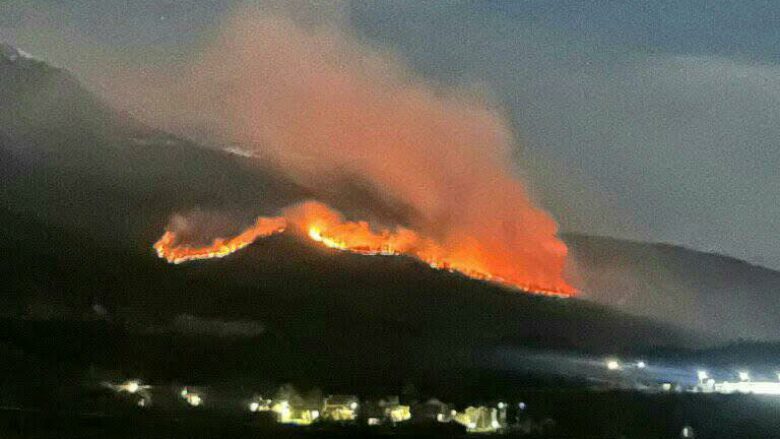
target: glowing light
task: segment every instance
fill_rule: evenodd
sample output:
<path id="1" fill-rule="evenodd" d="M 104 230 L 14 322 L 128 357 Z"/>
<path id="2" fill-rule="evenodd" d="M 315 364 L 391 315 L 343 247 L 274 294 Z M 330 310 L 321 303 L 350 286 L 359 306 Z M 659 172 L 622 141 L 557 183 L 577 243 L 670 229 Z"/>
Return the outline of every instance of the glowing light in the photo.
<path id="1" fill-rule="evenodd" d="M 255 402 L 251 402 L 249 405 L 249 410 L 252 412 L 257 412 L 259 408 L 259 403 Z"/>
<path id="2" fill-rule="evenodd" d="M 608 370 L 618 370 L 621 368 L 620 364 L 617 360 L 611 359 L 613 360 L 607 360 L 606 365 L 606 366 Z"/>
<path id="3" fill-rule="evenodd" d="M 496 433 L 501 427 L 501 423 L 498 422 L 498 414 L 497 409 L 481 406 L 479 407 L 468 407 L 463 411 L 457 413 L 453 420 L 462 425 L 466 426 L 468 433 Z"/>
<path id="4" fill-rule="evenodd" d="M 737 382 L 723 382 L 713 383 L 712 390 L 719 393 L 729 394 L 737 392 L 738 393 L 752 394 L 769 395 L 780 395 L 780 383 L 773 381 L 758 381 L 745 380 Z"/>
<path id="5" fill-rule="evenodd" d="M 197 407 L 203 404 L 203 400 L 199 394 L 195 392 L 191 391 L 186 387 L 181 390 L 180 395 L 185 401 L 189 405 L 193 407 Z"/>
<path id="6" fill-rule="evenodd" d="M 708 373 L 707 372 L 703 370 L 699 370 L 698 372 L 697 370 L 697 374 L 699 381 L 703 381 L 708 379 L 709 377 Z"/>
<path id="7" fill-rule="evenodd" d="M 151 386 L 141 384 L 141 382 L 137 380 L 130 380 L 120 384 L 103 383 L 104 386 L 109 388 L 117 392 L 124 392 L 134 394 L 147 390 L 151 388 Z"/>
<path id="8" fill-rule="evenodd" d="M 188 404 L 194 407 L 198 407 L 203 403 L 202 399 L 199 395 L 194 393 L 189 393 L 186 399 L 186 400 Z"/>
<path id="9" fill-rule="evenodd" d="M 357 415 L 358 401 L 357 397 L 348 395 L 331 395 L 325 399 L 322 407 L 322 411 L 321 415 L 323 419 L 330 421 L 341 422 L 349 422 L 357 419 Z"/>
<path id="10" fill-rule="evenodd" d="M 642 369 L 644 369 L 646 367 L 646 363 L 644 361 L 641 361 L 637 362 L 637 368 Z"/>
<path id="11" fill-rule="evenodd" d="M 739 380 L 742 381 L 749 381 L 750 379 L 750 377 L 749 372 L 745 371 L 741 371 L 737 374 L 739 375 Z"/>
<path id="12" fill-rule="evenodd" d="M 126 391 L 132 394 L 136 393 L 139 389 L 139 383 L 136 381 L 130 381 L 125 385 Z"/>
<path id="13" fill-rule="evenodd" d="M 257 411 L 270 411 L 276 414 L 276 421 L 281 424 L 300 426 L 308 426 L 315 422 L 320 416 L 319 410 L 313 410 L 291 404 L 290 401 L 282 399 L 274 401 L 261 399 L 258 403 Z"/>
<path id="14" fill-rule="evenodd" d="M 411 414 L 410 407 L 405 405 L 395 405 L 386 409 L 386 417 L 390 419 L 390 421 L 394 423 L 398 423 L 407 421 L 411 418 Z"/>

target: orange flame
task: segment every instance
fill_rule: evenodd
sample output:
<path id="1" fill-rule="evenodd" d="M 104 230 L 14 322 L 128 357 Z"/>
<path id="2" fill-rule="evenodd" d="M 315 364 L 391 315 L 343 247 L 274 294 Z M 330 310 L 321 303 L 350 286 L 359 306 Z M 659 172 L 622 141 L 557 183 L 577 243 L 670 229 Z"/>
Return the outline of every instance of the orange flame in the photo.
<path id="1" fill-rule="evenodd" d="M 365 255 L 405 255 L 423 261 L 435 269 L 457 272 L 469 277 L 492 282 L 534 293 L 559 296 L 572 296 L 577 291 L 567 284 L 548 286 L 527 281 L 533 278 L 510 261 L 503 260 L 504 255 L 489 255 L 475 239 L 468 239 L 451 244 L 437 242 L 430 238 L 421 236 L 413 230 L 398 226 L 393 229 L 373 230 L 366 221 L 346 221 L 340 213 L 319 202 L 310 201 L 284 209 L 282 217 L 259 217 L 255 224 L 233 238 L 215 238 L 209 246 L 193 247 L 176 243 L 177 237 L 176 232 L 167 230 L 154 247 L 159 256 L 172 263 L 179 263 L 193 260 L 223 257 L 243 248 L 260 238 L 284 231 L 289 228 L 296 233 L 329 248 Z"/>
<path id="2" fill-rule="evenodd" d="M 208 245 L 197 247 L 186 245 L 177 245 L 177 232 L 167 230 L 159 240 L 154 244 L 154 248 L 159 256 L 174 264 L 195 260 L 224 257 L 249 245 L 260 238 L 283 232 L 286 227 L 286 220 L 280 217 L 272 218 L 261 217 L 256 220 L 255 224 L 238 235 L 232 238 L 216 238 Z"/>

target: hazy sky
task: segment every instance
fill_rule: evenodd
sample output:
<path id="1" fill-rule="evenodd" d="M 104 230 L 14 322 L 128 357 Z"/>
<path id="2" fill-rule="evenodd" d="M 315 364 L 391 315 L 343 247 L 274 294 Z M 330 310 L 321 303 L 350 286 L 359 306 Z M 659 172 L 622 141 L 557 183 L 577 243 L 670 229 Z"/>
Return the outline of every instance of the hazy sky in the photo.
<path id="1" fill-rule="evenodd" d="M 482 84 L 505 106 L 516 129 L 518 172 L 526 175 L 534 194 L 567 230 L 680 244 L 697 249 L 721 252 L 780 270 L 780 50 L 780 1 L 694 1 L 598 2 L 541 0 L 508 2 L 362 2 L 310 9 L 345 21 L 360 37 L 375 46 L 392 50 L 431 81 Z M 133 67 L 184 59 L 187 53 L 210 38 L 223 16 L 241 2 L 199 0 L 173 1 L 79 0 L 67 1 L 7 0 L 0 2 L 0 38 L 78 74 L 86 82 L 95 81 L 110 63 Z"/>

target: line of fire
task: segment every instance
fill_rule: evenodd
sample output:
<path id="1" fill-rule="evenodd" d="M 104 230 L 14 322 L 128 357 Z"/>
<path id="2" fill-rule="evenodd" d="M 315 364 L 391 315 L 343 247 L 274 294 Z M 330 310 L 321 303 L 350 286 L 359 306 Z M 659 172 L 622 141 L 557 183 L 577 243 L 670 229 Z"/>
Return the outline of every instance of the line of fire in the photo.
<path id="1" fill-rule="evenodd" d="M 405 227 L 375 231 L 367 221 L 348 221 L 338 212 L 326 205 L 315 201 L 309 201 L 285 209 L 281 217 L 258 217 L 254 224 L 232 237 L 213 239 L 210 243 L 202 245 L 192 245 L 182 242 L 176 230 L 166 230 L 162 236 L 153 246 L 158 256 L 173 264 L 179 264 L 191 261 L 225 257 L 242 249 L 260 239 L 289 231 L 307 237 L 309 241 L 328 248 L 363 255 L 387 255 L 413 257 L 434 269 L 459 273 L 470 278 L 486 281 L 529 293 L 560 297 L 570 297 L 577 291 L 567 284 L 559 285 L 545 284 L 540 281 L 533 281 L 533 275 L 519 268 L 510 261 L 495 262 L 493 256 L 489 257 L 475 245 L 461 246 L 444 245 Z"/>

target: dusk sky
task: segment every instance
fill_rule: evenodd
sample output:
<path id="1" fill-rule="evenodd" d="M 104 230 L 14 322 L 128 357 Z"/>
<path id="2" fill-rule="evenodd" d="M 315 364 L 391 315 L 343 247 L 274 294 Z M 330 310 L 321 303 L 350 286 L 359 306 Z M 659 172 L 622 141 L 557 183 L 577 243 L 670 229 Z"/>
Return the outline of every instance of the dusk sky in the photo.
<path id="1" fill-rule="evenodd" d="M 526 176 L 534 196 L 552 213 L 564 230 L 671 243 L 726 254 L 780 270 L 780 94 L 780 3 L 772 1 L 608 3 L 520 1 L 459 3 L 359 2 L 307 9 L 310 20 L 337 20 L 372 46 L 395 53 L 429 81 L 450 84 L 478 84 L 506 108 L 515 130 L 517 172 Z M 7 0 L 0 5 L 0 39 L 71 71 L 99 94 L 102 75 L 116 68 L 132 70 L 184 58 L 211 37 L 226 14 L 244 2 L 81 0 L 68 1 Z"/>

